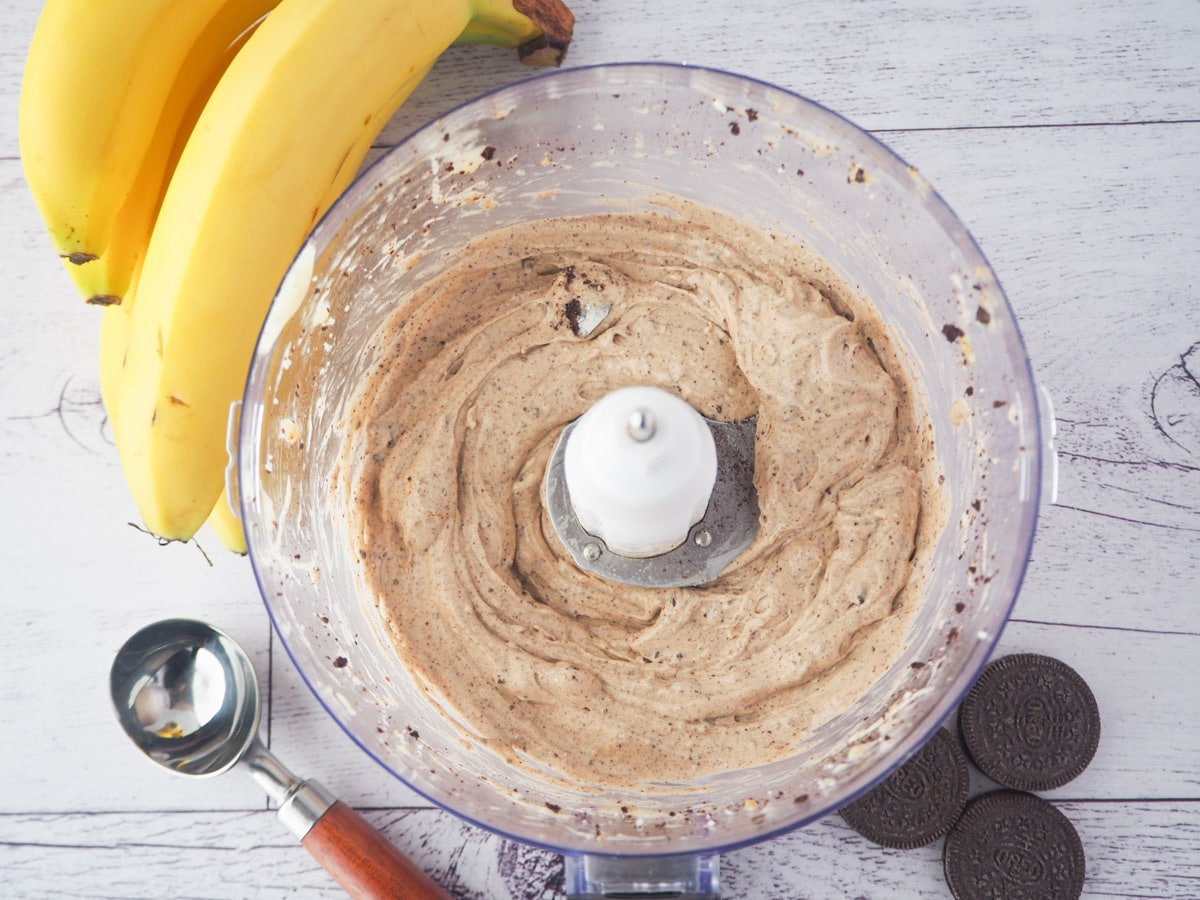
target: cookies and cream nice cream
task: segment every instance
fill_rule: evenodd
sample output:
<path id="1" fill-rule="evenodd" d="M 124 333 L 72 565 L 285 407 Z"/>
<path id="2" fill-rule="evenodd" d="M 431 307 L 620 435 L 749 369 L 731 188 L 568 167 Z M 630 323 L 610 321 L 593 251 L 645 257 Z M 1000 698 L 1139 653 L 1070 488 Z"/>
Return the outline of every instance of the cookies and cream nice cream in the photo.
<path id="1" fill-rule="evenodd" d="M 345 452 L 353 455 L 351 531 L 364 582 L 401 660 L 432 699 L 462 723 L 465 739 L 485 743 L 514 764 L 532 763 L 573 781 L 621 787 L 675 782 L 786 757 L 809 732 L 854 702 L 896 658 L 920 598 L 922 564 L 942 525 L 929 424 L 908 373 L 875 310 L 801 245 L 710 211 L 680 201 L 660 212 L 540 220 L 483 237 L 403 303 L 375 340 L 386 352 L 363 382 L 346 423 Z M 734 421 L 757 416 L 754 480 L 760 512 L 758 537 L 712 584 L 676 589 L 630 587 L 580 571 L 560 544 L 544 510 L 542 487 L 548 457 L 562 430 L 601 396 L 626 385 L 652 385 L 674 392 L 710 419 Z M 578 328 L 578 310 L 601 304 L 609 311 L 591 331 Z"/>

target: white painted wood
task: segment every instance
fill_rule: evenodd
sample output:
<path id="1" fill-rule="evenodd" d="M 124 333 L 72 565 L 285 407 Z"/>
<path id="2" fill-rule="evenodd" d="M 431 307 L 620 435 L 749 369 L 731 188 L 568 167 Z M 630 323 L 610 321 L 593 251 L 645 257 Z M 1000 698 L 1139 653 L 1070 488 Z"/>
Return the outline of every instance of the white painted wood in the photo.
<path id="1" fill-rule="evenodd" d="M 568 59 L 573 66 L 618 61 L 653 60 L 711 65 L 753 75 L 806 94 L 870 128 L 936 128 L 1049 123 L 1169 121 L 1200 118 L 1200 8 L 1190 0 L 1019 0 L 935 0 L 854 4 L 752 0 L 728 3 L 639 0 L 575 0 L 576 38 Z M 446 108 L 491 87 L 528 75 L 504 52 L 487 48 L 454 49 L 387 133 L 394 139 Z M 0 120 L 15 123 L 20 72 L 39 6 L 34 0 L 4 0 L 5 36 L 0 59 Z M 0 141 L 0 157 L 17 156 L 14 132 L 7 129 Z"/>
<path id="2" fill-rule="evenodd" d="M 1180 357 L 1199 341 L 1200 208 L 1192 182 L 1200 160 L 1200 124 L 1168 126 L 1001 129 L 880 134 L 882 139 L 923 172 L 972 230 L 996 270 L 1017 314 L 1038 381 L 1051 393 L 1058 422 L 1059 506 L 1045 511 L 1018 614 L 1033 619 L 1200 633 L 1200 612 L 1192 585 L 1200 550 L 1200 384 L 1157 403 L 1160 422 L 1180 418 L 1180 425 L 1156 427 L 1152 405 L 1157 381 L 1180 366 Z M 1029 598 L 1053 595 L 1054 606 L 1030 609 Z M 1187 415 L 1197 424 L 1186 432 Z"/>
<path id="3" fill-rule="evenodd" d="M 6 324 L 0 356 L 0 480 L 3 512 L 0 516 L 0 613 L 15 637 L 0 658 L 0 704 L 5 720 L 0 736 L 3 785 L 0 789 L 0 810 L 176 808 L 242 808 L 262 800 L 251 784 L 232 783 L 222 792 L 159 772 L 138 756 L 117 729 L 108 696 L 107 673 L 114 653 L 132 631 L 161 617 L 187 615 L 212 618 L 246 645 L 265 674 L 270 630 L 245 561 L 220 551 L 214 538 L 205 537 L 208 559 L 193 545 L 163 547 L 126 523 L 137 520 L 104 428 L 95 374 L 97 311 L 78 302 L 45 243 L 16 160 L 1 160 L 0 196 L 3 200 L 3 269 L 9 286 L 2 299 Z"/>
<path id="4" fill-rule="evenodd" d="M 272 813 L 77 814 L 0 816 L 0 884 L 8 898 L 79 897 L 132 900 L 167 896 L 217 898 L 340 897 L 340 890 L 281 829 Z M 948 897 L 941 874 L 942 840 L 913 851 L 894 851 L 871 845 L 834 815 L 774 841 L 727 853 L 722 861 L 723 895 L 758 900 L 936 898 Z M 1058 803 L 1079 832 L 1087 853 L 1086 897 L 1195 898 L 1200 889 L 1200 803 Z M 560 856 L 518 845 L 431 810 L 367 811 L 367 818 L 458 898 L 561 898 L 564 881 Z"/>
<path id="5" fill-rule="evenodd" d="M 572 0 L 579 22 L 569 64 L 650 58 L 717 65 L 797 89 L 867 126 L 923 172 L 970 227 L 1001 277 L 1019 317 L 1037 376 L 1056 401 L 1061 482 L 1059 505 L 1045 510 L 1022 594 L 1001 651 L 1036 650 L 1068 660 L 1091 682 L 1105 718 L 1100 751 L 1084 776 L 1051 794 L 1081 830 L 1089 860 L 1088 896 L 1200 897 L 1200 699 L 1200 348 L 1200 220 L 1200 4 L 1192 0 L 1110 0 L 1001 3 L 997 0 L 886 0 L 848 5 L 751 0 L 734 5 L 673 0 Z M 39 5 L 35 0 L 0 0 L 0 322 L 0 620 L 7 626 L 0 675 L 0 897 L 339 896 L 329 880 L 279 827 L 253 783 L 238 774 L 196 784 L 158 771 L 126 744 L 108 708 L 106 675 L 114 650 L 135 628 L 166 615 L 195 615 L 226 628 L 251 651 L 269 700 L 264 729 L 282 760 L 360 807 L 460 897 L 561 897 L 561 864 L 555 856 L 502 841 L 426 805 L 362 755 L 317 706 L 271 633 L 249 566 L 202 534 L 211 565 L 194 545 L 161 547 L 126 524 L 135 518 L 99 411 L 95 371 L 96 311 L 80 305 L 45 242 L 17 160 L 16 113 L 21 69 Z M 871 848 L 835 818 L 725 857 L 727 897 L 945 897 L 937 846 L 905 854 Z M 381 148 L 475 93 L 531 75 L 494 48 L 453 48 L 384 133 Z"/>
<path id="6" fill-rule="evenodd" d="M 942 879 L 941 840 L 920 850 L 898 851 L 874 847 L 852 831 L 833 815 L 809 828 L 786 836 L 776 841 L 728 854 L 723 861 L 723 885 L 730 896 L 772 900 L 856 898 L 942 898 L 950 896 Z M 1075 826 L 1085 847 L 1087 871 L 1084 897 L 1194 898 L 1200 890 L 1200 856 L 1197 852 L 1200 806 L 1193 804 L 1112 804 L 1067 802 L 1057 805 Z"/>
<path id="7" fill-rule="evenodd" d="M 713 66 L 752 75 L 806 95 L 846 115 L 865 128 L 940 128 L 1098 122 L 1170 121 L 1200 118 L 1200 8 L 1186 0 L 1121 0 L 1004 3 L 993 0 L 933 0 L 921 3 L 875 2 L 854 5 L 770 0 L 677 4 L 642 0 L 586 0 L 570 4 L 577 14 L 576 41 L 568 57 L 571 65 L 651 60 Z M 383 136 L 389 144 L 452 104 L 519 77 L 503 54 L 482 54 L 466 48 L 452 50 Z"/>

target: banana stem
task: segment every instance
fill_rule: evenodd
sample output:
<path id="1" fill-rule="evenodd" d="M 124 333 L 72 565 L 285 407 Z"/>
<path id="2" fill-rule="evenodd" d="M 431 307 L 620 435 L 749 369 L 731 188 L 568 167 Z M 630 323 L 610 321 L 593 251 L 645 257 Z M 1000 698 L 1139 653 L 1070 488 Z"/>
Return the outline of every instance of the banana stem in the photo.
<path id="1" fill-rule="evenodd" d="M 514 0 L 514 9 L 531 19 L 542 30 L 542 35 L 522 45 L 519 49 L 519 57 L 524 64 L 538 66 L 560 66 L 564 59 L 573 35 L 574 17 L 572 13 L 561 0 Z"/>
<path id="2" fill-rule="evenodd" d="M 526 65 L 543 66 L 559 66 L 563 62 L 573 34 L 574 16 L 562 0 L 512 0 L 510 7 L 494 2 L 477 4 L 467 28 L 455 43 L 483 43 L 509 47 L 517 47 L 520 60 Z"/>

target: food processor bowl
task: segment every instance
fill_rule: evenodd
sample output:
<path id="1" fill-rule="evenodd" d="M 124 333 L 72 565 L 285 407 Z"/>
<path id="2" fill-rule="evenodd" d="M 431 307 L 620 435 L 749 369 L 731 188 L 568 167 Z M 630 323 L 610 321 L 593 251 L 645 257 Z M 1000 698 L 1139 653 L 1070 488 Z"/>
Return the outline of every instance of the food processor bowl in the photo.
<path id="1" fill-rule="evenodd" d="M 761 81 L 696 66 L 621 64 L 565 70 L 526 80 L 471 101 L 413 134 L 361 176 L 319 224 L 297 257 L 264 323 L 241 408 L 237 474 L 250 555 L 270 616 L 289 655 L 321 704 L 367 755 L 434 803 L 495 832 L 566 853 L 571 890 L 714 889 L 714 854 L 809 823 L 854 799 L 907 759 L 953 710 L 993 650 L 1019 589 L 1032 543 L 1040 494 L 1041 448 L 1036 392 L 1017 324 L 995 275 L 971 235 L 919 173 L 867 133 L 816 103 Z M 417 288 L 446 269 L 472 239 L 506 226 L 549 217 L 655 209 L 662 195 L 682 198 L 790 236 L 815 252 L 876 306 L 923 393 L 942 479 L 945 526 L 923 572 L 926 588 L 897 660 L 859 700 L 773 763 L 630 792 L 540 777 L 533 767 L 512 768 L 488 748 L 465 738 L 471 727 L 432 701 L 404 670 L 360 585 L 335 472 L 349 405 L 361 378 L 383 352 L 371 338 Z"/>

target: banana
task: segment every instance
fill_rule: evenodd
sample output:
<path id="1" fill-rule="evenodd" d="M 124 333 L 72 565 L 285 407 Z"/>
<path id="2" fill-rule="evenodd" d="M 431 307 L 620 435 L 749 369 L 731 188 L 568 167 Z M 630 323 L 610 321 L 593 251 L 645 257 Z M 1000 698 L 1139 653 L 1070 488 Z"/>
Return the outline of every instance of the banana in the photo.
<path id="1" fill-rule="evenodd" d="M 120 303 L 106 305 L 102 312 L 100 333 L 99 372 L 100 395 L 112 430 L 115 432 L 119 408 L 118 399 L 120 381 L 128 349 L 129 323 L 136 296 L 136 268 L 134 278 Z M 207 523 L 226 549 L 239 554 L 246 554 L 246 540 L 239 516 L 224 487 L 221 495 L 207 519 Z M 353 153 L 357 158 L 365 157 L 372 144 L 372 134 L 364 131 Z M 177 139 L 170 169 L 172 173 L 187 134 L 182 133 Z M 322 205 L 329 206 L 337 197 L 336 192 L 325 198 Z M 418 74 L 418 81 L 429 73 L 427 67 Z M 199 115 L 198 108 L 190 117 L 193 122 Z"/>
<path id="2" fill-rule="evenodd" d="M 115 429 L 118 387 L 127 345 L 133 286 L 166 185 L 193 126 L 222 73 L 259 21 L 274 7 L 276 0 L 144 0 L 135 4 L 99 4 L 83 10 L 74 0 L 51 0 L 42 10 L 26 64 L 19 111 L 19 138 L 27 180 L 54 243 L 81 295 L 90 302 L 105 306 L 100 329 L 100 388 L 110 426 Z M 225 506 L 213 508 L 214 529 L 228 549 L 245 551 L 240 525 Z"/>
<path id="3" fill-rule="evenodd" d="M 128 339 L 131 304 L 129 301 L 109 306 L 103 310 L 100 327 L 99 356 L 99 384 L 101 400 L 111 429 L 115 432 L 118 415 L 118 396 L 123 368 L 128 345 Z"/>
<path id="4" fill-rule="evenodd" d="M 100 329 L 99 382 L 101 398 L 112 432 L 116 433 L 119 410 L 120 385 L 129 347 L 130 322 L 137 295 L 136 278 L 120 303 L 106 306 L 103 310 Z M 227 486 L 223 486 L 221 495 L 207 518 L 207 523 L 227 550 L 244 554 L 246 550 L 246 540 L 239 516 L 227 491 Z M 372 144 L 370 132 L 363 132 L 352 153 L 358 157 L 365 157 Z M 335 192 L 323 199 L 323 205 L 328 206 L 338 197 Z M 419 73 L 418 80 L 423 79 L 428 72 L 428 67 Z"/>
<path id="5" fill-rule="evenodd" d="M 136 276 L 139 270 L 135 267 L 134 279 L 120 303 L 106 305 L 102 312 L 100 333 L 99 372 L 100 395 L 112 432 L 116 433 L 119 410 L 120 383 L 129 349 L 130 322 L 137 295 Z M 242 554 L 246 553 L 246 541 L 239 516 L 233 509 L 233 503 L 224 487 L 221 495 L 207 519 L 207 523 L 227 550 Z M 351 154 L 359 158 L 364 157 L 372 146 L 371 133 L 364 132 Z M 329 206 L 338 197 L 335 192 L 323 199 L 323 206 Z M 428 67 L 419 73 L 418 80 L 424 78 L 428 72 Z"/>
<path id="6" fill-rule="evenodd" d="M 119 410 L 117 395 L 128 346 L 129 323 L 134 293 L 130 293 L 122 304 L 111 305 L 103 310 L 100 331 L 100 393 L 111 428 L 115 433 Z M 239 515 L 234 511 L 232 502 L 224 486 L 221 494 L 206 521 L 223 546 L 229 551 L 242 554 L 247 552 L 246 541 Z"/>
<path id="7" fill-rule="evenodd" d="M 81 295 L 97 304 L 119 303 L 136 274 L 172 165 L 205 101 L 237 49 L 239 39 L 270 11 L 278 0 L 141 0 L 137 2 L 48 0 L 39 18 L 24 70 L 19 107 L 19 145 L 26 178 L 55 247 Z"/>
<path id="8" fill-rule="evenodd" d="M 245 554 L 247 550 L 246 540 L 239 514 L 233 511 L 231 502 L 226 490 L 222 489 L 221 495 L 207 519 L 207 523 L 216 535 L 224 547 L 231 552 Z"/>
<path id="9" fill-rule="evenodd" d="M 112 432 L 116 433 L 119 410 L 120 383 L 129 347 L 130 320 L 137 294 L 136 277 L 120 303 L 106 306 L 102 312 L 100 335 L 99 374 L 100 394 Z M 246 541 L 239 514 L 235 510 L 225 486 L 206 522 L 226 549 L 236 553 L 246 554 Z M 351 154 L 355 158 L 364 158 L 372 146 L 372 132 L 364 131 L 359 137 Z M 321 202 L 326 207 L 332 204 L 338 194 L 332 190 Z M 416 75 L 417 83 L 427 75 L 430 67 L 426 67 Z"/>
<path id="10" fill-rule="evenodd" d="M 460 36 L 529 48 L 526 62 L 558 61 L 569 39 L 571 15 L 553 0 L 469 0 L 282 0 L 236 55 L 210 97 L 184 149 L 164 197 L 139 274 L 117 400 L 116 441 L 126 479 L 148 530 L 166 539 L 189 539 L 211 513 L 221 492 L 225 462 L 225 424 L 230 403 L 239 398 L 261 322 L 292 257 L 319 217 L 355 176 L 372 139 L 419 82 L 436 58 Z"/>
<path id="11" fill-rule="evenodd" d="M 100 381 L 101 395 L 111 429 L 115 432 L 119 412 L 116 397 L 128 344 L 129 319 L 127 302 L 103 309 L 100 336 Z M 206 522 L 223 546 L 231 552 L 242 554 L 247 552 L 246 539 L 239 515 L 235 511 L 224 485 L 219 498 L 207 517 Z"/>

